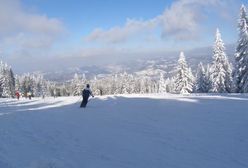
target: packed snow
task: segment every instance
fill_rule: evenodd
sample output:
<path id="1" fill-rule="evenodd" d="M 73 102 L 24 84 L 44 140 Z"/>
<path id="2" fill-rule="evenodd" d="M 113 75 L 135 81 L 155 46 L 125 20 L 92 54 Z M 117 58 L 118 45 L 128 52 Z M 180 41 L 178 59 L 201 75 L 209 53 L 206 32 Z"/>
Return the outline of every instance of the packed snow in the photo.
<path id="1" fill-rule="evenodd" d="M 0 168 L 166 168 L 248 168 L 248 112 L 247 107 L 248 95 L 229 94 L 223 95 L 181 95 L 161 94 L 159 95 L 143 95 L 105 96 L 93 98 L 85 109 L 79 108 L 80 97 L 66 97 L 38 99 L 22 99 L 18 101 L 13 99 L 0 99 Z"/>

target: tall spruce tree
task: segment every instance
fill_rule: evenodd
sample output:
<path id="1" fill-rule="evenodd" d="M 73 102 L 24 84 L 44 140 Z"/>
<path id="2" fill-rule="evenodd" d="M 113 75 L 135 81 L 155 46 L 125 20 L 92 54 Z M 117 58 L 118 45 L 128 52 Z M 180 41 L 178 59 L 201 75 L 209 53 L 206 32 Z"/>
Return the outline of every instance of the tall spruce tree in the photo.
<path id="1" fill-rule="evenodd" d="M 218 93 L 225 93 L 229 92 L 229 94 L 232 90 L 232 81 L 233 83 L 232 76 L 232 70 L 230 62 L 229 62 L 225 52 L 225 49 L 224 44 L 221 38 L 221 35 L 218 29 L 217 28 L 216 35 L 213 51 L 213 62 L 211 68 L 211 77 L 210 75 L 211 83 L 211 92 Z"/>
<path id="2" fill-rule="evenodd" d="M 240 10 L 240 15 L 238 27 L 239 33 L 239 38 L 236 49 L 235 58 L 235 71 L 234 76 L 236 87 L 236 91 L 242 93 L 247 93 L 248 91 L 248 27 L 247 29 L 248 24 L 248 20 L 246 8 L 243 4 Z"/>
<path id="3" fill-rule="evenodd" d="M 192 93 L 193 89 L 193 84 L 194 86 L 193 80 L 194 82 L 193 76 L 191 72 L 191 70 L 188 66 L 183 52 L 181 52 L 180 55 L 180 57 L 178 61 L 177 71 L 175 79 L 175 92 L 183 94 Z"/>
<path id="4" fill-rule="evenodd" d="M 15 80 L 14 75 L 12 69 L 8 65 L 3 63 L 2 61 L 0 64 L 0 97 L 14 97 L 15 89 Z"/>

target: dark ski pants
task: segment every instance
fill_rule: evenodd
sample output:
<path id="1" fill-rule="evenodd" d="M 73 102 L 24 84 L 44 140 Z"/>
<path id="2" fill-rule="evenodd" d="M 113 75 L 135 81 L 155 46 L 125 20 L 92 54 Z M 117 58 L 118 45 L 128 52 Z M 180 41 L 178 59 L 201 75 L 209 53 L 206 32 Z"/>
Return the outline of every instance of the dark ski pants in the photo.
<path id="1" fill-rule="evenodd" d="M 86 107 L 86 106 L 88 102 L 88 98 L 90 97 L 83 97 L 83 99 L 80 106 L 82 109 L 82 107 Z"/>

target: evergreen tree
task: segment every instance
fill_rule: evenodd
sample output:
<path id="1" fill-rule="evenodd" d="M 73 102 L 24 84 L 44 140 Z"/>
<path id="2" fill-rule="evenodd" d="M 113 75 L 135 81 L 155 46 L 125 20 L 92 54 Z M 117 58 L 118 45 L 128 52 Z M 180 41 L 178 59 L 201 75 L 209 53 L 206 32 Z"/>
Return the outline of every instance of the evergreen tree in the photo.
<path id="1" fill-rule="evenodd" d="M 239 34 L 239 38 L 238 43 L 236 48 L 235 59 L 235 64 L 236 62 L 234 75 L 236 87 L 236 91 L 242 93 L 247 93 L 248 91 L 248 27 L 247 29 L 248 23 L 248 19 L 246 9 L 244 5 L 242 5 L 240 12 L 240 17 L 238 26 Z"/>
<path id="2" fill-rule="evenodd" d="M 143 94 L 148 93 L 148 81 L 147 77 L 143 76 L 140 81 L 140 93 Z"/>
<path id="3" fill-rule="evenodd" d="M 15 79 L 15 89 L 16 91 L 20 91 L 21 87 L 19 78 L 16 74 Z"/>
<path id="4" fill-rule="evenodd" d="M 73 96 L 77 96 L 81 95 L 81 93 L 85 85 L 84 79 L 82 78 L 77 74 L 75 74 L 73 79 L 71 83 L 72 93 Z"/>
<path id="5" fill-rule="evenodd" d="M 129 92 L 130 88 L 129 90 L 130 86 L 129 81 L 129 77 L 127 73 L 125 72 L 121 75 L 122 78 L 121 82 L 122 80 L 121 87 L 121 94 L 127 94 L 131 92 Z"/>
<path id="6" fill-rule="evenodd" d="M 158 88 L 159 86 L 159 88 L 158 92 L 161 93 L 166 93 L 166 82 L 165 82 L 163 73 L 160 73 L 160 78 Z"/>
<path id="7" fill-rule="evenodd" d="M 207 93 L 209 90 L 209 85 L 208 70 L 206 72 L 203 65 L 201 61 L 198 66 L 196 77 L 196 79 L 195 92 L 200 93 Z"/>
<path id="8" fill-rule="evenodd" d="M 192 72 L 192 69 L 189 67 L 188 71 L 189 70 L 188 74 L 189 72 L 189 83 L 191 83 L 192 87 L 192 91 L 193 93 L 193 89 L 195 84 L 195 78 Z"/>
<path id="9" fill-rule="evenodd" d="M 118 94 L 116 93 L 117 87 L 117 74 L 116 74 L 112 76 L 111 75 L 111 79 L 110 82 L 111 80 L 110 88 L 110 92 L 108 93 L 113 94 Z"/>
<path id="10" fill-rule="evenodd" d="M 44 84 L 43 76 L 40 74 L 36 74 L 38 75 L 34 75 L 32 76 L 33 86 L 32 85 L 33 94 L 35 97 L 39 97 L 43 95 L 44 95 L 45 91 L 44 92 L 45 87 L 43 86 Z"/>
<path id="11" fill-rule="evenodd" d="M 0 63 L 0 96 L 1 98 L 3 93 L 4 79 L 4 68 L 2 60 Z"/>
<path id="12" fill-rule="evenodd" d="M 13 98 L 15 94 L 15 80 L 14 75 L 12 69 L 8 65 L 3 63 L 4 62 L 0 62 L 0 97 L 10 97 L 8 98 L 12 97 Z"/>
<path id="13" fill-rule="evenodd" d="M 208 89 L 206 89 L 208 94 L 208 92 L 210 92 L 212 84 L 211 83 L 211 65 L 209 64 L 207 64 L 206 71 L 205 75 L 206 73 L 206 88 Z"/>
<path id="14" fill-rule="evenodd" d="M 177 71 L 175 79 L 175 89 L 174 89 L 176 93 L 186 94 L 188 93 L 192 93 L 193 89 L 193 80 L 194 82 L 193 76 L 189 67 L 188 66 L 183 52 L 181 52 L 180 55 L 180 57 L 178 61 Z"/>
<path id="15" fill-rule="evenodd" d="M 167 93 L 171 93 L 176 92 L 172 89 L 176 88 L 174 86 L 174 77 L 170 78 L 167 78 L 165 82 L 166 84 L 166 91 Z"/>
<path id="16" fill-rule="evenodd" d="M 229 94 L 232 90 L 232 71 L 231 64 L 230 64 L 226 55 L 225 50 L 224 44 L 221 38 L 221 35 L 218 29 L 217 29 L 216 33 L 216 37 L 214 46 L 213 51 L 213 62 L 211 68 L 211 77 L 210 75 L 211 83 L 211 92 L 220 93 L 225 93 L 229 92 Z"/>
<path id="17" fill-rule="evenodd" d="M 7 75 L 9 79 L 8 81 L 9 83 L 9 88 L 11 92 L 10 98 L 11 96 L 12 98 L 15 97 L 15 79 L 14 74 L 11 67 L 8 67 L 8 72 L 7 70 L 8 74 Z"/>

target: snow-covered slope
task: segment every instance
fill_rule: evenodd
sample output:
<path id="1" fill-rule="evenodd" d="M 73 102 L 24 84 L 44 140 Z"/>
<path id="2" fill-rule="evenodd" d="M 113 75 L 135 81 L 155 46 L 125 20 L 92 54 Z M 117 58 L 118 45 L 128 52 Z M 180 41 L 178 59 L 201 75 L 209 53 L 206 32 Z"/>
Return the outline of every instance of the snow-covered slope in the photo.
<path id="1" fill-rule="evenodd" d="M 128 96 L 108 96 L 95 98 L 90 101 L 87 109 L 79 109 L 79 97 L 65 98 L 52 98 L 16 101 L 8 99 L 0 99 L 0 168 L 121 168 L 236 168 L 248 168 L 248 112 L 247 108 L 248 96 L 244 95 L 193 95 L 189 96 L 169 95 L 130 95 Z"/>

